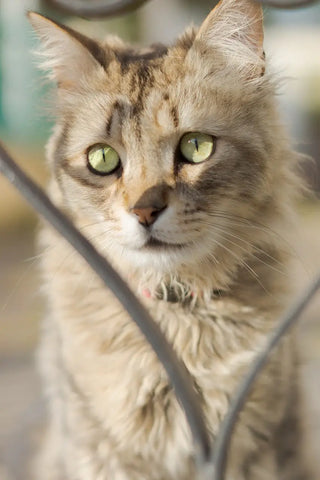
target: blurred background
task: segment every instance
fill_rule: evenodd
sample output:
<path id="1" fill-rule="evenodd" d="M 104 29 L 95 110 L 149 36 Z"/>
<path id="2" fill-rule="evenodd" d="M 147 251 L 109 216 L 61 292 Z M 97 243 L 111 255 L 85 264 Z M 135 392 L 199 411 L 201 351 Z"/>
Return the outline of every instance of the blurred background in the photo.
<path id="1" fill-rule="evenodd" d="M 0 480 L 28 480 L 26 470 L 38 429 L 42 422 L 44 409 L 35 364 L 35 355 L 40 321 L 44 313 L 44 306 L 39 291 L 38 261 L 34 240 L 38 221 L 34 213 L 5 179 L 0 177 Z M 101 38 L 107 33 L 117 33 L 124 38 L 142 44 L 159 41 L 170 42 L 190 23 L 200 23 L 216 2 L 205 0 L 152 0 L 136 12 L 114 19 L 89 21 L 65 15 L 49 6 L 45 0 L 0 0 L 0 137 L 21 166 L 44 187 L 47 176 L 44 157 L 44 146 L 52 127 L 46 111 L 46 96 L 48 89 L 36 68 L 32 51 L 37 43 L 25 16 L 26 10 L 35 10 L 76 28 L 86 34 Z M 320 3 L 310 7 L 294 10 L 265 9 L 265 49 L 275 68 L 285 79 L 280 89 L 279 102 L 284 121 L 288 124 L 294 147 L 298 150 L 312 156 L 314 160 L 304 169 L 314 194 L 299 206 L 300 231 L 292 247 L 296 250 L 297 264 L 295 274 L 299 291 L 313 278 L 320 264 Z M 299 324 L 300 347 L 304 356 L 304 376 L 308 416 L 307 421 L 312 427 L 312 433 L 306 445 L 312 463 L 320 458 L 320 320 L 320 294 L 307 310 Z"/>

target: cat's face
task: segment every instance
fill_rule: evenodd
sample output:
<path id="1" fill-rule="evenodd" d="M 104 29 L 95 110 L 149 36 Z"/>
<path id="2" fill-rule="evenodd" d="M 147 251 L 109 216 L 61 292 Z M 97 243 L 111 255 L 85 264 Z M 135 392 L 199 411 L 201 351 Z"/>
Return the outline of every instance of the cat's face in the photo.
<path id="1" fill-rule="evenodd" d="M 55 77 L 60 85 L 60 118 L 50 149 L 56 178 L 66 206 L 81 225 L 85 225 L 102 252 L 114 258 L 121 257 L 134 266 L 170 272 L 180 266 L 205 262 L 219 263 L 219 253 L 237 258 L 246 247 L 248 234 L 240 223 L 243 219 L 254 221 L 271 202 L 272 184 L 275 168 L 270 160 L 273 153 L 273 135 L 267 122 L 273 121 L 272 103 L 268 99 L 268 85 L 263 76 L 261 12 L 250 0 L 238 2 L 225 0 L 205 21 L 199 32 L 189 32 L 169 49 L 159 47 L 144 51 L 131 51 L 117 41 L 94 46 L 82 37 L 77 37 L 37 15 L 32 22 L 46 30 L 45 39 Z M 70 49 L 63 62 L 57 58 L 57 45 Z M 233 18 L 240 32 L 235 32 L 231 20 L 235 10 L 239 15 Z M 227 34 L 223 29 L 228 23 L 233 33 Z M 239 26 L 239 18 L 244 25 L 245 33 Z M 241 235 L 243 243 L 234 242 Z"/>

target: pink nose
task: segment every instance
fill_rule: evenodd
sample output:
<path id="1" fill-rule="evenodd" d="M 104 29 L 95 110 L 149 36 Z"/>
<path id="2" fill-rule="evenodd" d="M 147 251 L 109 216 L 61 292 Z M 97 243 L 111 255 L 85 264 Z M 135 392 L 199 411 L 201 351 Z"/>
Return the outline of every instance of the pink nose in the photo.
<path id="1" fill-rule="evenodd" d="M 159 216 L 164 210 L 166 206 L 163 207 L 158 209 L 159 208 L 154 207 L 134 208 L 131 210 L 138 218 L 139 223 L 144 226 L 148 226 L 154 223 Z"/>

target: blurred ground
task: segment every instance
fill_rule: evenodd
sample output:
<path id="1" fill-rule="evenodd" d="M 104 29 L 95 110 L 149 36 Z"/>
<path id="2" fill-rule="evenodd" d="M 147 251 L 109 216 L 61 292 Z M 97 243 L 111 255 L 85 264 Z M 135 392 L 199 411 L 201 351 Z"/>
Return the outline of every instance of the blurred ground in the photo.
<path id="1" fill-rule="evenodd" d="M 44 409 L 34 359 L 38 334 L 39 322 L 43 314 L 43 305 L 38 292 L 40 282 L 38 276 L 34 245 L 34 233 L 35 217 L 7 184 L 0 178 L 0 258 L 0 417 L 0 480 L 32 480 L 26 473 L 26 466 L 31 456 L 33 439 L 44 418 Z M 312 427 L 312 436 L 308 441 L 308 447 L 311 457 L 320 459 L 320 325 L 319 319 L 320 305 L 320 293 L 307 311 L 299 326 L 300 346 L 305 359 L 304 378 L 308 409 L 307 421 Z M 320 205 L 315 203 L 304 205 L 301 209 L 301 229 L 296 241 L 297 256 L 301 257 L 297 282 L 302 290 L 320 266 Z M 11 221 L 12 209 L 18 219 L 13 226 Z M 39 178 L 44 178 L 40 173 Z"/>

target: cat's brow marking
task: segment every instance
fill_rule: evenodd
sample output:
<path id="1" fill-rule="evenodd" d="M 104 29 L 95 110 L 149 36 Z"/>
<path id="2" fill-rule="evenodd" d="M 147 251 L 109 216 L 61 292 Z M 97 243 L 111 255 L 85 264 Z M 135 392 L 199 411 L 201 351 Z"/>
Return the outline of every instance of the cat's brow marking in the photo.
<path id="1" fill-rule="evenodd" d="M 120 63 L 121 73 L 124 74 L 128 72 L 131 66 L 131 65 L 139 63 L 147 63 L 151 61 L 159 59 L 166 55 L 168 51 L 168 47 L 160 43 L 151 45 L 147 51 L 137 51 L 133 49 L 125 49 L 116 51 L 115 54 L 118 61 Z"/>
<path id="2" fill-rule="evenodd" d="M 131 114 L 135 117 L 139 115 L 144 108 L 145 99 L 150 91 L 154 85 L 155 77 L 154 79 L 154 74 L 147 62 L 141 62 L 137 70 L 136 75 L 138 82 L 138 90 L 136 100 L 134 103 L 134 107 Z"/>
<path id="3" fill-rule="evenodd" d="M 176 106 L 172 106 L 170 110 L 170 114 L 173 121 L 173 124 L 175 128 L 178 128 L 179 124 L 179 120 L 178 111 Z"/>
<path id="4" fill-rule="evenodd" d="M 113 111 L 112 111 L 107 121 L 106 126 L 106 132 L 108 136 L 108 138 L 111 134 L 112 125 L 113 119 Z"/>
<path id="5" fill-rule="evenodd" d="M 178 128 L 179 124 L 179 116 L 177 107 L 175 105 L 171 105 L 169 110 L 169 114 L 172 120 L 173 126 L 176 128 Z M 165 102 L 169 102 L 170 98 L 170 97 L 167 91 L 163 95 L 163 101 Z"/>
<path id="6" fill-rule="evenodd" d="M 107 121 L 106 126 L 106 132 L 109 137 L 114 136 L 113 132 L 117 125 L 120 127 L 122 123 L 123 119 L 125 106 L 120 100 L 116 100 L 112 106 L 111 109 L 110 115 Z"/>

